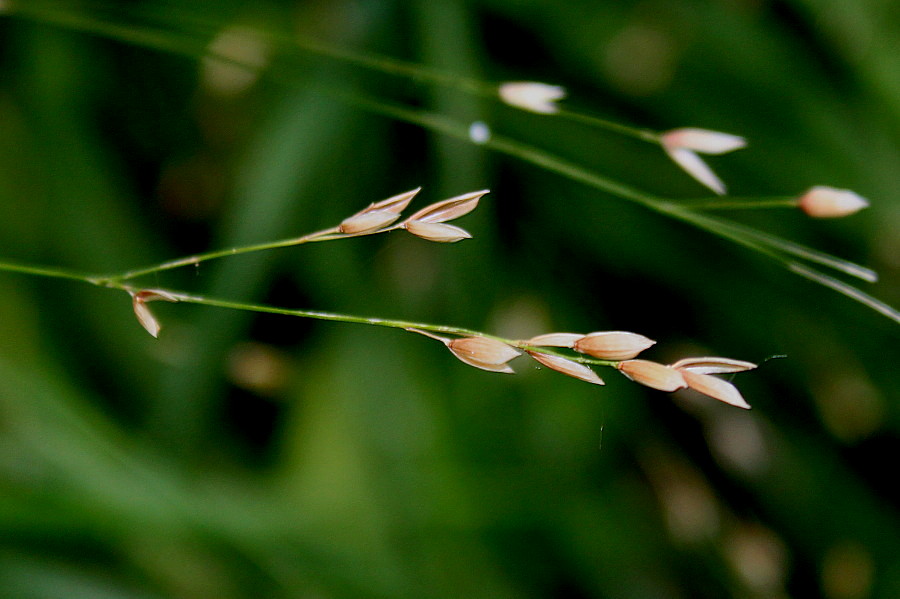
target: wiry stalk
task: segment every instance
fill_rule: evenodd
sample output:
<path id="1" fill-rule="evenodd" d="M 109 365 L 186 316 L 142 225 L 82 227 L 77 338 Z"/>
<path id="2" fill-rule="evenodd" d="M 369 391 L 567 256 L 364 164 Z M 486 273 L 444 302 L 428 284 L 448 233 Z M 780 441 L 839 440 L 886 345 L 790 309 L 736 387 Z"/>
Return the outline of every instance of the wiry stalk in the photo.
<path id="1" fill-rule="evenodd" d="M 642 205 L 658 213 L 687 223 L 775 259 L 789 271 L 833 289 L 889 317 L 897 312 L 846 283 L 834 284 L 830 278 L 811 277 L 794 267 L 795 262 L 785 255 L 819 264 L 868 281 L 876 280 L 873 271 L 827 254 L 736 223 L 701 215 L 697 211 L 716 207 L 695 202 L 680 203 L 651 195 L 565 160 L 551 153 L 513 139 L 491 134 L 489 139 L 473 142 L 522 160 L 622 199 Z M 17 6 L 15 14 L 67 28 L 103 36 L 123 42 L 191 57 L 211 56 L 226 63 L 256 72 L 260 70 L 258 66 L 202 47 L 195 37 L 187 37 L 147 27 L 111 23 L 106 20 L 60 10 L 50 4 L 24 3 Z M 495 95 L 497 87 L 411 64 L 382 57 L 362 55 L 334 48 L 306 39 L 297 40 L 261 33 L 266 39 L 382 72 L 437 84 L 455 86 L 477 95 Z M 692 152 L 719 153 L 740 147 L 744 140 L 736 136 L 697 129 L 680 129 L 661 134 L 561 110 L 555 114 L 604 127 L 612 131 L 659 143 L 679 162 Z M 377 99 L 333 89 L 322 89 L 327 93 L 361 109 L 418 125 L 429 130 L 470 141 L 469 126 L 444 116 L 386 103 Z M 730 209 L 755 209 L 786 206 L 790 200 L 781 196 L 774 198 L 757 198 L 748 203 L 729 202 Z M 195 263 L 196 256 L 124 274 L 129 278 Z M 247 251 L 295 244 L 298 240 L 286 240 L 270 246 L 266 243 Z M 205 260 L 223 257 L 234 250 L 200 255 Z M 695 156 L 685 163 L 687 170 L 698 168 Z M 279 71 L 272 74 L 277 78 L 293 80 L 287 73 Z M 714 180 L 707 185 L 716 186 L 715 176 L 707 172 Z M 213 23 L 203 25 L 212 33 Z M 99 278 L 108 282 L 112 277 Z"/>

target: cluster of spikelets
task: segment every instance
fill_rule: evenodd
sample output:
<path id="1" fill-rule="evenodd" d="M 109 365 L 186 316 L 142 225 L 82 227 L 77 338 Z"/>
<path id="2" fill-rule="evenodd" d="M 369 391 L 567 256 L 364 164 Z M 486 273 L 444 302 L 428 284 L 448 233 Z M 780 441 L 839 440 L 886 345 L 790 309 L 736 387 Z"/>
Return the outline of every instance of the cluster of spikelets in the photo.
<path id="1" fill-rule="evenodd" d="M 727 133 L 692 127 L 686 127 L 655 134 L 649 133 L 649 139 L 656 142 L 675 163 L 693 178 L 717 194 L 724 195 L 727 187 L 705 162 L 700 158 L 699 154 L 716 155 L 728 153 L 746 147 L 747 143 L 743 137 Z M 561 112 L 557 102 L 565 98 L 566 94 L 564 87 L 537 82 L 506 82 L 498 87 L 498 96 L 505 104 L 533 113 L 549 115 Z M 817 218 L 830 218 L 848 216 L 868 206 L 868 201 L 854 192 L 825 186 L 817 186 L 811 188 L 796 200 L 796 205 L 808 215 Z"/>
<path id="2" fill-rule="evenodd" d="M 430 242 L 451 243 L 472 237 L 466 230 L 446 222 L 463 216 L 476 208 L 479 201 L 490 190 L 481 190 L 453 197 L 427 206 L 398 223 L 402 213 L 417 194 L 421 191 L 421 187 L 372 204 L 342 221 L 338 226 L 297 238 L 281 245 L 299 244 L 348 237 L 370 235 L 401 229 Z M 158 337 L 162 326 L 146 304 L 153 301 L 178 302 L 178 297 L 167 291 L 158 289 L 145 289 L 139 290 L 126 288 L 131 297 L 134 313 L 142 327 L 154 337 Z"/>
<path id="3" fill-rule="evenodd" d="M 652 388 L 668 392 L 690 388 L 726 403 L 747 409 L 749 405 L 731 383 L 710 375 L 735 373 L 756 368 L 756 364 L 727 358 L 709 357 L 684 359 L 668 366 L 636 357 L 642 352 L 655 344 L 653 340 L 635 333 L 619 331 L 595 332 L 586 334 L 564 333 L 545 334 L 527 340 L 513 341 L 482 335 L 445 337 L 417 328 L 406 329 L 439 340 L 459 359 L 470 366 L 493 372 L 514 373 L 508 362 L 525 352 L 538 363 L 572 377 L 594 384 L 603 385 L 603 381 L 587 364 L 615 367 L 631 380 Z M 448 243 L 472 237 L 464 229 L 446 223 L 472 211 L 488 190 L 475 191 L 432 204 L 399 221 L 402 213 L 422 188 L 418 188 L 372 204 L 342 221 L 338 226 L 289 241 L 298 244 L 314 241 L 375 234 L 400 229 L 427 240 Z M 135 315 L 145 330 L 156 338 L 162 326 L 146 304 L 153 301 L 179 302 L 179 295 L 160 289 L 127 289 L 131 296 Z M 563 355 L 559 351 L 570 352 L 571 356 Z"/>
<path id="4" fill-rule="evenodd" d="M 373 204 L 343 221 L 337 228 L 338 233 L 348 235 L 365 235 L 385 232 L 396 229 L 404 229 L 410 233 L 424 239 L 436 242 L 451 243 L 472 237 L 467 231 L 455 225 L 446 224 L 446 222 L 460 217 L 474 210 L 480 198 L 487 194 L 489 190 L 482 190 L 458 196 L 432 204 L 418 211 L 398 224 L 394 224 L 400 217 L 402 212 L 422 188 L 418 188 Z"/>
<path id="5" fill-rule="evenodd" d="M 543 348 L 559 348 L 592 357 L 591 363 L 615 367 L 630 380 L 655 389 L 668 392 L 689 388 L 726 403 L 746 409 L 751 408 L 733 384 L 711 375 L 736 373 L 753 369 L 758 365 L 749 362 L 719 357 L 700 357 L 683 359 L 669 365 L 635 358 L 643 351 L 654 345 L 655 341 L 635 333 L 620 331 L 595 332 L 586 334 L 562 333 L 544 334 L 528 340 L 509 342 L 496 338 L 481 336 L 450 338 L 413 328 L 408 330 L 439 340 L 459 359 L 470 366 L 493 372 L 515 373 L 508 363 L 524 352 L 542 365 L 572 377 L 601 386 L 605 382 L 577 356 L 567 357 Z"/>

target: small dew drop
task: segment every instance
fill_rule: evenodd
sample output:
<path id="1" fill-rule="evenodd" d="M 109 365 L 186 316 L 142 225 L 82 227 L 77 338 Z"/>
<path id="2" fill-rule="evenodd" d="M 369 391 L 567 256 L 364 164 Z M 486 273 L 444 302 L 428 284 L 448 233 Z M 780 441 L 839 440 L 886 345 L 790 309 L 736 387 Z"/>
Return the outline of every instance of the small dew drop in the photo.
<path id="1" fill-rule="evenodd" d="M 491 135 L 491 131 L 487 124 L 481 121 L 476 121 L 471 124 L 468 132 L 470 140 L 474 143 L 479 144 L 487 143 L 490 139 Z"/>

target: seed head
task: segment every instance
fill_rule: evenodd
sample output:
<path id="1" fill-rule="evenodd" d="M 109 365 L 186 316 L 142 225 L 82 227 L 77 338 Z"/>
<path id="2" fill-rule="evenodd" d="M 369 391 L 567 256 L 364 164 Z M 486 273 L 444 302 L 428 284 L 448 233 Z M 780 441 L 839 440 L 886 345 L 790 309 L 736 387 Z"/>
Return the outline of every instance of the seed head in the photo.
<path id="1" fill-rule="evenodd" d="M 869 205 L 868 201 L 854 192 L 825 186 L 816 186 L 807 191 L 799 200 L 798 205 L 809 216 L 819 218 L 831 218 L 847 216 L 865 208 Z"/>
<path id="2" fill-rule="evenodd" d="M 626 377 L 640 384 L 663 391 L 670 392 L 688 386 L 680 370 L 668 366 L 645 360 L 636 360 L 628 360 L 620 362 L 617 367 Z"/>
<path id="3" fill-rule="evenodd" d="M 642 335 L 621 331 L 610 331 L 608 332 L 598 332 L 590 333 L 582 337 L 574 343 L 573 350 L 601 359 L 612 360 L 627 360 L 633 358 L 657 342 Z"/>
<path id="4" fill-rule="evenodd" d="M 718 194 L 723 195 L 726 191 L 725 185 L 696 153 L 715 154 L 721 154 L 745 147 L 747 142 L 741 137 L 725 133 L 695 128 L 680 128 L 662 134 L 659 139 L 664 150 L 676 164 L 698 181 Z"/>
<path id="5" fill-rule="evenodd" d="M 529 355 L 537 361 L 547 367 L 567 375 L 593 384 L 604 385 L 603 380 L 592 370 L 588 367 L 584 365 L 562 357 L 529 350 L 526 350 Z"/>
<path id="6" fill-rule="evenodd" d="M 559 109 L 555 102 L 564 98 L 566 93 L 563 87 L 537 82 L 508 82 L 501 85 L 498 91 L 500 99 L 507 104 L 528 111 L 541 114 L 552 114 L 557 113 Z"/>

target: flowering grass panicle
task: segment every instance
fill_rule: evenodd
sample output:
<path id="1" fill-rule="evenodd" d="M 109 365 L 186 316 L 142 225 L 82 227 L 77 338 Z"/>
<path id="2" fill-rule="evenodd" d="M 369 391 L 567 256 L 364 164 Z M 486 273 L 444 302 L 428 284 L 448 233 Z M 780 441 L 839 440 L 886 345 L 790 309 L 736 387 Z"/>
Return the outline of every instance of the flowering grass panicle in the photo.
<path id="1" fill-rule="evenodd" d="M 687 358 L 670 365 L 630 358 L 656 343 L 643 335 L 621 331 L 596 332 L 587 334 L 565 333 L 549 333 L 518 341 L 469 334 L 458 338 L 445 337 L 419 328 L 407 327 L 408 330 L 440 341 L 459 359 L 469 365 L 484 370 L 510 374 L 515 373 L 508 362 L 521 355 L 520 349 L 541 365 L 571 377 L 597 385 L 605 385 L 604 381 L 591 369 L 590 365 L 614 367 L 635 382 L 662 391 L 670 392 L 689 387 L 708 396 L 744 409 L 750 407 L 731 383 L 710 375 L 746 371 L 757 367 L 753 363 L 726 358 L 712 357 Z M 575 353 L 567 356 L 559 353 L 557 348 Z M 577 353 L 591 355 L 587 359 Z"/>

